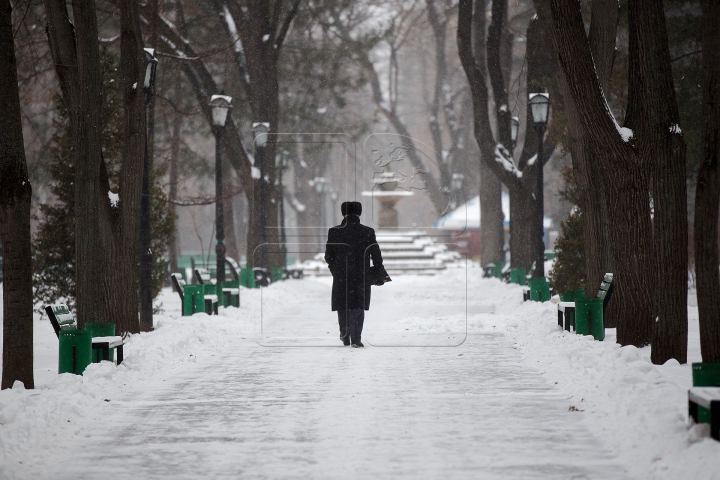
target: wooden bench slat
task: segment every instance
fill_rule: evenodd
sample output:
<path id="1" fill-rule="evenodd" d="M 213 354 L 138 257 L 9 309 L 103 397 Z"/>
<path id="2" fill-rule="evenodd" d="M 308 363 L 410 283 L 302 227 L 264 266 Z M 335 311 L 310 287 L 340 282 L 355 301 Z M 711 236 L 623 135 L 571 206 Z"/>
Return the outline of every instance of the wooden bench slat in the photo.
<path id="1" fill-rule="evenodd" d="M 93 337 L 92 339 L 92 343 L 106 343 L 108 342 L 112 343 L 119 342 L 123 343 L 123 338 L 120 336 L 105 336 L 103 337 Z"/>
<path id="2" fill-rule="evenodd" d="M 716 387 L 695 387 L 689 390 L 688 395 L 689 400 L 705 408 L 710 409 L 711 402 L 716 401 L 720 401 L 720 388 Z"/>

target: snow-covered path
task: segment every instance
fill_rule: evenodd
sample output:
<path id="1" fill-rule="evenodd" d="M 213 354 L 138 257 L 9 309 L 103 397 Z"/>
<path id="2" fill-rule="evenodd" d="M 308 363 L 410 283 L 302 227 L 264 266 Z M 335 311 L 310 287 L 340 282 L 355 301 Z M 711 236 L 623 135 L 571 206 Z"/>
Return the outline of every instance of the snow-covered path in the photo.
<path id="1" fill-rule="evenodd" d="M 458 347 L 373 347 L 366 342 L 367 348 L 321 347 L 293 348 L 261 346 L 247 337 L 234 342 L 138 392 L 129 392 L 110 399 L 114 411 L 102 424 L 65 445 L 63 455 L 54 461 L 54 479 L 102 478 L 112 471 L 112 478 L 481 478 L 558 478 L 619 479 L 626 475 L 618 460 L 605 450 L 576 412 L 568 411 L 571 403 L 540 371 L 527 365 L 507 334 L 487 330 L 469 334 L 466 341 Z M 263 323 L 278 329 L 327 333 L 327 307 L 309 320 L 307 314 L 318 308 L 317 299 L 327 297 L 327 284 L 307 280 L 300 295 L 293 299 L 294 315 L 272 317 L 272 301 L 264 311 Z M 366 321 L 377 326 L 367 330 L 377 338 L 385 314 L 403 301 L 396 295 L 422 293 L 422 279 L 411 289 L 398 288 L 386 298 L 376 298 Z M 456 306 L 464 302 L 464 290 L 460 288 L 447 300 Z M 339 345 L 335 324 L 323 344 Z M 437 322 L 430 322 L 423 331 L 437 331 Z M 463 316 L 446 319 L 456 327 Z M 405 328 L 395 328 L 396 342 Z M 411 344 L 421 337 L 409 335 Z"/>
<path id="2" fill-rule="evenodd" d="M 616 345 L 614 329 L 607 329 L 604 343 L 557 329 L 557 307 L 552 303 L 523 302 L 520 287 L 482 278 L 477 264 L 467 268 L 454 268 L 434 277 L 400 276 L 387 286 L 375 289 L 363 336 L 365 350 L 340 347 L 335 314 L 329 310 L 330 278 L 313 278 L 275 283 L 265 290 L 242 290 L 241 308 L 222 309 L 219 316 L 180 317 L 178 296 L 167 289 L 160 296 L 165 312 L 156 316 L 156 331 L 133 336 L 125 348 L 125 361 L 119 366 L 106 362 L 90 365 L 82 376 L 57 374 L 58 342 L 48 321 L 37 316 L 34 321 L 35 390 L 25 390 L 21 383 L 0 392 L 0 480 L 51 478 L 69 479 L 222 478 L 610 478 L 719 480 L 720 444 L 710 438 L 708 425 L 687 421 L 687 390 L 692 384 L 690 366 L 671 361 L 661 366 L 650 364 L 650 349 Z M 700 361 L 697 310 L 694 301 L 689 308 L 689 362 Z"/>

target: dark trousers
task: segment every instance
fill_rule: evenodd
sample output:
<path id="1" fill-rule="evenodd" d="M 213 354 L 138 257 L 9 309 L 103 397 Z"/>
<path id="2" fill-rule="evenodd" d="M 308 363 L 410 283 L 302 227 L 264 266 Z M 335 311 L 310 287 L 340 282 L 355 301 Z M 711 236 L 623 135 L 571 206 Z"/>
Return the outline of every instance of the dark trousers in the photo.
<path id="1" fill-rule="evenodd" d="M 340 330 L 340 336 L 343 340 L 349 337 L 351 343 L 361 343 L 361 337 L 364 320 L 364 309 L 360 308 L 361 309 L 342 310 L 338 310 L 338 318 Z"/>

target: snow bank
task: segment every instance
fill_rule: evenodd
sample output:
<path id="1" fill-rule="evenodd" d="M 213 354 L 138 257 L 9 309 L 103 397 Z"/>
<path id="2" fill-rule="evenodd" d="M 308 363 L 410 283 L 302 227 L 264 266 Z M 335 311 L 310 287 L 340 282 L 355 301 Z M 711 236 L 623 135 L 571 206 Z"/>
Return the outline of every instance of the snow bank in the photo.
<path id="1" fill-rule="evenodd" d="M 481 270 L 473 265 L 470 269 L 451 268 L 434 277 L 399 276 L 388 286 L 373 291 L 373 322 L 366 322 L 368 339 L 387 339 L 403 342 L 442 333 L 448 337 L 448 345 L 461 344 L 463 336 L 502 333 L 512 339 L 523 360 L 569 400 L 571 413 L 588 427 L 635 477 L 659 479 L 691 478 L 695 480 L 717 479 L 720 468 L 720 443 L 710 439 L 708 425 L 693 425 L 687 418 L 687 390 L 691 385 L 691 367 L 673 362 L 658 367 L 649 363 L 650 348 L 621 347 L 614 342 L 615 332 L 609 329 L 604 343 L 557 329 L 557 307 L 552 303 L 522 302 L 521 288 L 492 279 L 481 279 Z M 0 391 L 0 478 L 49 478 L 53 473 L 54 461 L 76 437 L 91 429 L 102 428 L 103 420 L 116 412 L 115 399 L 180 376 L 190 368 L 201 368 L 202 361 L 235 347 L 241 338 L 248 342 L 258 334 L 258 306 L 263 303 L 263 316 L 276 310 L 296 318 L 309 315 L 333 317 L 328 308 L 318 309 L 318 302 L 328 302 L 329 277 L 279 283 L 264 291 L 242 289 L 242 309 L 221 309 L 221 316 L 196 315 L 180 318 L 178 297 L 167 289 L 160 295 L 169 312 L 156 316 L 156 331 L 133 336 L 125 348 L 125 361 L 119 366 L 106 362 L 89 366 L 84 376 L 57 375 L 57 340 L 48 321 L 35 318 L 36 390 L 26 390 L 19 384 L 11 390 Z M 700 361 L 696 307 L 690 306 L 689 361 Z M 262 320 L 266 334 L 287 334 L 272 322 Z M 378 319 L 381 302 L 387 301 L 388 319 L 384 324 Z M 381 355 L 377 349 L 369 342 L 364 355 Z M 327 338 L 337 342 L 336 331 L 327 331 Z M 467 342 L 458 348 L 471 349 L 473 342 Z"/>
<path id="2" fill-rule="evenodd" d="M 605 341 L 597 342 L 589 336 L 580 336 L 560 330 L 557 324 L 557 307 L 551 302 L 541 303 L 513 301 L 497 303 L 497 315 L 483 316 L 484 324 L 478 324 L 478 330 L 503 330 L 514 339 L 526 362 L 535 365 L 545 377 L 572 400 L 577 413 L 637 478 L 670 479 L 691 478 L 695 480 L 720 478 L 720 443 L 710 438 L 708 424 L 693 425 L 687 414 L 687 390 L 692 386 L 691 367 L 671 360 L 661 367 L 650 363 L 650 347 L 641 349 L 631 346 L 622 347 L 615 342 L 615 329 L 607 329 Z M 697 310 L 691 307 L 689 311 L 689 363 L 700 361 Z M 516 298 L 520 299 L 520 289 L 512 286 L 501 286 L 516 291 Z"/>
<path id="3" fill-rule="evenodd" d="M 134 335 L 124 347 L 125 360 L 120 366 L 107 362 L 89 365 L 83 376 L 68 374 L 57 375 L 57 339 L 48 320 L 34 319 L 35 336 L 41 340 L 40 345 L 36 340 L 36 389 L 27 391 L 19 381 L 13 388 L 0 391 L 0 479 L 37 478 L 50 478 L 53 472 L 53 458 L 63 453 L 65 443 L 89 429 L 102 428 L 103 418 L 114 413 L 113 398 L 122 393 L 143 390 L 146 386 L 176 375 L 196 362 L 197 358 L 213 356 L 250 328 L 249 324 L 239 319 L 238 309 L 232 308 L 225 309 L 227 316 L 209 316 L 203 313 L 188 317 L 179 317 L 179 300 L 175 294 L 166 289 L 162 294 L 166 303 L 176 307 L 169 313 L 155 316 L 156 331 Z M 53 370 L 43 375 L 39 370 Z M 44 367 L 38 370 L 38 362 Z"/>

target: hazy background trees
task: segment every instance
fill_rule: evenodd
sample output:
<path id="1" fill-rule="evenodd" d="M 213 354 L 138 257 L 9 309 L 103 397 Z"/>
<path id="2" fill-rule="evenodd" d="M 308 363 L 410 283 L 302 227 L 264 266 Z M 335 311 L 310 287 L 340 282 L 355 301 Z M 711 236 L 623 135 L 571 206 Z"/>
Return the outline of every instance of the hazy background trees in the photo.
<path id="1" fill-rule="evenodd" d="M 324 225 L 337 223 L 341 188 L 334 184 L 335 196 L 319 197 L 312 188 L 316 178 L 335 179 L 348 160 L 363 173 L 362 141 L 368 133 L 395 134 L 415 166 L 428 173 L 428 195 L 420 203 L 398 203 L 401 226 L 428 225 L 460 202 L 479 194 L 482 200 L 482 263 L 502 260 L 505 242 L 499 192 L 509 191 L 511 202 L 509 246 L 513 265 L 529 267 L 532 260 L 536 136 L 528 118 L 527 92 L 549 91 L 553 102 L 546 147 L 544 210 L 559 227 L 577 203 L 561 246 L 582 250 L 586 274 L 559 285 L 584 286 L 591 296 L 605 271 L 617 272 L 617 295 L 607 311 L 608 326 L 617 325 L 619 341 L 640 345 L 673 337 L 652 359 L 683 358 L 684 293 L 688 262 L 710 259 L 709 275 L 698 270 L 698 289 L 717 284 L 710 252 L 717 250 L 716 203 L 717 136 L 712 109 L 700 114 L 717 88 L 716 60 L 704 53 L 702 29 L 714 12 L 709 5 L 679 0 L 620 2 L 588 0 L 555 7 L 564 19 L 562 37 L 577 39 L 564 62 L 576 76 L 590 52 L 595 63 L 584 72 L 592 86 L 584 95 L 561 68 L 553 41 L 560 24 L 550 14 L 552 1 L 426 0 L 198 0 L 153 0 L 139 5 L 123 0 L 100 0 L 73 5 L 61 0 L 20 0 L 11 9 L 22 130 L 32 195 L 36 302 L 77 295 L 80 320 L 113 321 L 124 331 L 135 331 L 134 224 L 138 158 L 144 139 L 145 118 L 135 83 L 141 84 L 145 60 L 137 55 L 143 45 L 155 48 L 159 59 L 155 101 L 148 118 L 153 177 L 153 235 L 158 291 L 166 247 L 172 271 L 183 251 L 210 255 L 214 241 L 214 143 L 210 126 L 209 96 L 223 91 L 235 99 L 223 145 L 226 240 L 228 255 L 240 261 L 259 244 L 259 183 L 267 181 L 270 242 L 277 236 L 279 189 L 275 155 L 287 150 L 290 165 L 284 176 L 285 216 L 297 235 L 289 241 L 317 241 Z M 251 125 L 258 121 L 271 122 L 271 130 L 292 141 L 273 139 L 261 170 L 254 156 Z M 634 140 L 624 142 L 611 118 L 603 120 L 604 99 L 618 124 L 632 127 Z M 350 153 L 322 137 L 306 133 L 341 134 L 358 148 Z M 649 89 L 637 65 L 652 61 L 658 84 Z M 563 195 L 562 169 L 572 161 L 573 196 Z M 510 116 L 521 118 L 516 146 L 509 138 Z M 106 279 L 122 277 L 122 294 L 112 297 Z M 704 307 L 704 326 L 718 324 L 716 308 Z M 693 237 L 685 222 L 693 214 L 700 237 Z M 82 238 L 74 236 L 74 216 L 83 218 Z M 462 191 L 453 191 L 452 177 L 464 175 Z M 78 267 L 90 275 L 69 281 Z M 662 285 L 660 298 L 653 296 L 653 285 Z M 86 300 L 72 290 L 82 284 Z M 659 32 L 655 38 L 639 32 L 650 29 Z M 696 198 L 695 183 L 701 163 L 700 184 Z M 653 44 L 650 54 L 637 45 Z M 456 34 L 466 35 L 459 49 Z M 669 132 L 676 123 L 682 132 Z"/>

